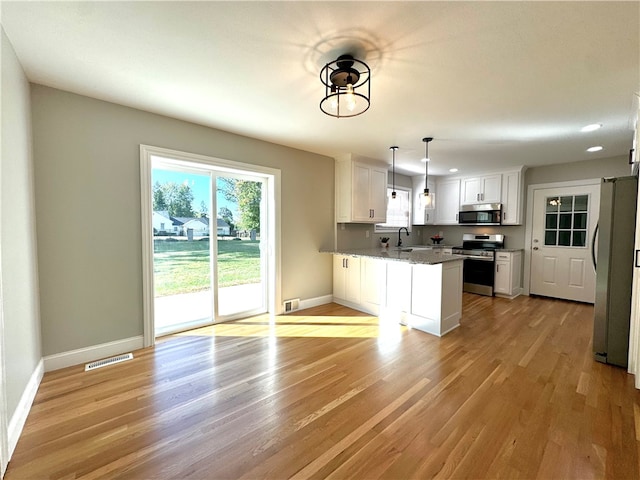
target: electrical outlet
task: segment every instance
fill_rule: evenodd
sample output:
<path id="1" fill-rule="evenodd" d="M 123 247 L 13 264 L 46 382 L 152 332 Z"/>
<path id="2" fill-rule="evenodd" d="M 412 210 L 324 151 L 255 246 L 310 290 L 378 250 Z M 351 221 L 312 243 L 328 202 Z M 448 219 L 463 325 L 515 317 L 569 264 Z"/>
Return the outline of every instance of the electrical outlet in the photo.
<path id="1" fill-rule="evenodd" d="M 345 230 L 345 225 L 343 222 L 341 225 L 340 223 L 340 228 L 341 230 Z"/>
<path id="2" fill-rule="evenodd" d="M 370 231 L 367 229 L 365 233 L 365 238 L 370 238 Z"/>

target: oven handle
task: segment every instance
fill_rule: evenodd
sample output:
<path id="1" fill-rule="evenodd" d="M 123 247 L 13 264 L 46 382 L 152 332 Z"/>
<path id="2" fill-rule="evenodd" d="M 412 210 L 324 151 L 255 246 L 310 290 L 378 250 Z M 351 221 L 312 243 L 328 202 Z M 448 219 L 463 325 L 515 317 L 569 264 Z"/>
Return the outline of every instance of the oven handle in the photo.
<path id="1" fill-rule="evenodd" d="M 494 260 L 493 258 L 489 257 L 482 256 L 466 255 L 460 255 L 462 256 L 466 259 L 477 260 L 489 262 L 493 262 Z"/>

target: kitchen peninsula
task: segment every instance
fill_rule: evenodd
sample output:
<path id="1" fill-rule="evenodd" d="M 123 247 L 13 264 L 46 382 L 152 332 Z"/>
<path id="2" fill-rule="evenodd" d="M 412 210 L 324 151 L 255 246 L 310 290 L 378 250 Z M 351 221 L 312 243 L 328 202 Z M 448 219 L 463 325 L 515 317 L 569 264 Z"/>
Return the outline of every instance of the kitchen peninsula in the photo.
<path id="1" fill-rule="evenodd" d="M 327 252 L 334 254 L 334 287 L 333 298 L 335 302 L 365 312 L 380 316 L 381 320 L 395 319 L 408 326 L 437 336 L 441 336 L 458 327 L 462 309 L 462 287 L 463 257 L 446 253 L 441 253 L 444 249 L 422 247 L 400 248 L 343 249 Z"/>

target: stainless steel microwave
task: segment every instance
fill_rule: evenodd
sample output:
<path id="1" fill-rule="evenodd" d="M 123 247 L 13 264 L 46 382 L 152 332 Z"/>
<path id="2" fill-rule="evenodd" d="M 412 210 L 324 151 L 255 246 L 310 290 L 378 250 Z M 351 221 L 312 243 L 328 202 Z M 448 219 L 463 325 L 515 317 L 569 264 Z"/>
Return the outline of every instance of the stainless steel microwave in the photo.
<path id="1" fill-rule="evenodd" d="M 458 221 L 459 224 L 470 225 L 501 225 L 502 215 L 502 204 L 477 204 L 475 205 L 462 205 L 459 212 Z"/>

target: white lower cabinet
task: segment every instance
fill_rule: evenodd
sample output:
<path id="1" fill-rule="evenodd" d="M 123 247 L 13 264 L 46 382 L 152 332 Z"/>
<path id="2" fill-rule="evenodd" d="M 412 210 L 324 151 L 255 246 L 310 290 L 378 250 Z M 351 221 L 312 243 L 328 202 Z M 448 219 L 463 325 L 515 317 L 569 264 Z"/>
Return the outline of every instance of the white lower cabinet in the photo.
<path id="1" fill-rule="evenodd" d="M 362 257 L 360 266 L 361 276 L 361 305 L 364 310 L 371 314 L 378 315 L 380 311 L 380 307 L 386 303 L 386 282 L 387 276 L 386 265 L 386 261 L 372 258 Z"/>
<path id="2" fill-rule="evenodd" d="M 385 306 L 388 314 L 396 314 L 402 316 L 402 314 L 410 311 L 411 299 L 411 289 L 412 281 L 411 272 L 412 264 L 394 261 L 387 261 L 386 298 Z"/>
<path id="3" fill-rule="evenodd" d="M 522 263 L 522 251 L 514 252 L 496 252 L 494 286 L 494 295 L 510 298 L 514 298 L 522 293 L 521 279 Z"/>
<path id="4" fill-rule="evenodd" d="M 462 308 L 463 260 L 432 265 L 413 265 L 412 276 L 411 315 L 407 323 L 412 327 L 439 336 L 443 335 L 459 326 L 459 321 L 462 314 Z"/>
<path id="5" fill-rule="evenodd" d="M 334 259 L 334 291 L 333 296 L 335 302 L 370 314 L 379 316 L 382 322 L 401 323 L 434 335 L 441 336 L 457 327 L 462 313 L 462 275 L 463 261 L 459 260 L 430 265 L 363 257 L 355 257 L 335 254 Z"/>
<path id="6" fill-rule="evenodd" d="M 356 257 L 341 255 L 334 255 L 333 270 L 334 276 L 333 295 L 335 300 L 340 300 L 345 301 L 348 306 L 356 306 L 360 304 L 361 300 L 361 285 L 360 258 Z"/>

